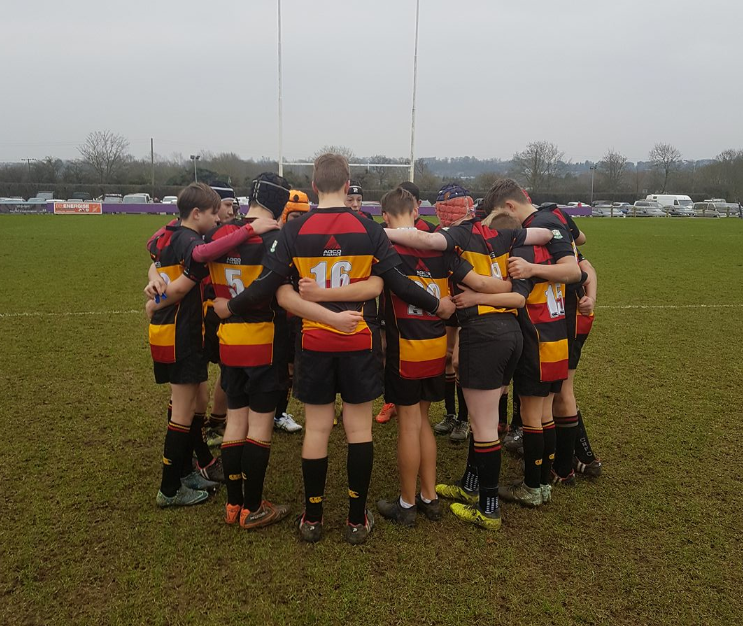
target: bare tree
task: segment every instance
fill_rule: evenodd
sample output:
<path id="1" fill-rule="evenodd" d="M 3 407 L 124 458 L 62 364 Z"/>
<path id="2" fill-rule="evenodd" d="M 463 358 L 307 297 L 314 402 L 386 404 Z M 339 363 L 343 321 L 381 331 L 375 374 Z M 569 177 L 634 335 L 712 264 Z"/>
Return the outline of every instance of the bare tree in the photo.
<path id="1" fill-rule="evenodd" d="M 96 173 L 101 183 L 108 183 L 115 175 L 119 173 L 129 157 L 128 152 L 129 143 L 124 137 L 106 130 L 92 132 L 88 135 L 84 144 L 78 148 L 83 162 L 89 165 Z"/>
<path id="2" fill-rule="evenodd" d="M 627 161 L 626 157 L 612 148 L 608 150 L 598 165 L 599 170 L 603 174 L 606 186 L 606 191 L 613 193 L 618 191 L 624 179 Z"/>
<path id="3" fill-rule="evenodd" d="M 720 188 L 725 189 L 729 200 L 732 199 L 739 201 L 743 196 L 743 150 L 728 149 L 719 154 L 710 168 L 716 182 Z"/>
<path id="4" fill-rule="evenodd" d="M 680 151 L 670 144 L 662 143 L 657 143 L 651 150 L 649 154 L 649 158 L 652 162 L 655 168 L 663 173 L 663 183 L 661 193 L 667 192 L 666 191 L 670 174 L 678 168 L 682 156 Z"/>
<path id="5" fill-rule="evenodd" d="M 524 151 L 514 154 L 513 163 L 515 170 L 524 180 L 529 189 L 535 191 L 548 190 L 557 171 L 558 165 L 564 154 L 555 145 L 546 141 L 530 142 Z"/>
<path id="6" fill-rule="evenodd" d="M 356 159 L 356 155 L 354 154 L 353 150 L 345 146 L 328 145 L 324 145 L 317 151 L 313 154 L 312 160 L 313 160 L 322 155 L 327 153 L 340 154 L 346 158 L 350 162 Z"/>

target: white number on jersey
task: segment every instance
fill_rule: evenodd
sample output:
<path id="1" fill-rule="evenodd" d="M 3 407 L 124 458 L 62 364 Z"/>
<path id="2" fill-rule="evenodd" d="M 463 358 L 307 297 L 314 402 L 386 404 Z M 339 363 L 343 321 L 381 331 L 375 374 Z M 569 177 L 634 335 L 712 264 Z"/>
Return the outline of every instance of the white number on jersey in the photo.
<path id="1" fill-rule="evenodd" d="M 241 270 L 237 269 L 225 269 L 225 273 L 226 283 L 228 284 L 230 293 L 233 298 L 239 294 L 245 289 L 243 281 L 241 279 Z"/>
<path id="2" fill-rule="evenodd" d="M 421 288 L 427 290 L 430 294 L 434 296 L 439 300 L 441 296 L 439 286 L 435 283 L 429 283 L 427 287 L 420 281 L 413 279 L 413 282 Z M 408 306 L 408 315 L 423 316 L 425 311 L 410 304 Z"/>
<path id="3" fill-rule="evenodd" d="M 337 288 L 350 284 L 350 273 L 353 265 L 348 261 L 338 261 L 333 263 L 330 269 L 330 288 Z M 327 284 L 327 277 L 328 261 L 322 261 L 310 269 L 318 285 L 322 288 L 326 288 Z"/>

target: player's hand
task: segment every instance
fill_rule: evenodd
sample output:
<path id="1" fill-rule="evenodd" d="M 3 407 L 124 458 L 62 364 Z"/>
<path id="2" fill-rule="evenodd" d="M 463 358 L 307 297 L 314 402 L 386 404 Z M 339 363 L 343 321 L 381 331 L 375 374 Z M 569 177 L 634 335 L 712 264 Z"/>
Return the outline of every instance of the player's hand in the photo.
<path id="1" fill-rule="evenodd" d="M 436 314 L 439 318 L 444 319 L 448 319 L 456 312 L 456 307 L 450 296 L 445 297 L 440 299 L 438 308 Z"/>
<path id="2" fill-rule="evenodd" d="M 160 276 L 158 278 L 149 282 L 143 291 L 150 300 L 154 300 L 156 296 L 158 297 L 162 295 L 166 292 L 167 285 L 164 280 Z"/>
<path id="3" fill-rule="evenodd" d="M 593 312 L 595 308 L 595 300 L 591 297 L 587 295 L 580 299 L 578 304 L 578 308 L 580 313 L 587 316 Z"/>
<path id="4" fill-rule="evenodd" d="M 229 300 L 225 298 L 216 298 L 213 302 L 213 306 L 214 310 L 221 319 L 226 319 L 232 316 L 232 312 L 229 310 L 228 306 Z"/>
<path id="5" fill-rule="evenodd" d="M 466 308 L 477 305 L 480 294 L 470 289 L 464 285 L 459 285 L 459 287 L 463 292 L 452 297 L 452 300 L 457 308 L 460 309 Z"/>
<path id="6" fill-rule="evenodd" d="M 303 278 L 299 280 L 298 286 L 300 295 L 304 300 L 312 302 L 321 302 L 323 301 L 322 297 L 325 290 L 313 279 L 309 278 Z"/>
<path id="7" fill-rule="evenodd" d="M 359 311 L 351 310 L 339 312 L 333 314 L 329 321 L 331 326 L 340 332 L 349 334 L 354 332 L 359 324 L 363 321 L 363 313 Z"/>
<path id="8" fill-rule="evenodd" d="M 256 218 L 250 225 L 255 233 L 259 235 L 274 230 L 279 229 L 279 225 L 277 221 L 273 219 L 267 218 Z"/>
<path id="9" fill-rule="evenodd" d="M 151 320 L 154 314 L 155 308 L 155 303 L 153 299 L 148 299 L 145 305 L 145 309 L 148 319 Z"/>
<path id="10" fill-rule="evenodd" d="M 531 278 L 534 274 L 533 264 L 519 257 L 509 257 L 508 262 L 508 270 L 509 276 L 513 279 L 526 279 Z"/>

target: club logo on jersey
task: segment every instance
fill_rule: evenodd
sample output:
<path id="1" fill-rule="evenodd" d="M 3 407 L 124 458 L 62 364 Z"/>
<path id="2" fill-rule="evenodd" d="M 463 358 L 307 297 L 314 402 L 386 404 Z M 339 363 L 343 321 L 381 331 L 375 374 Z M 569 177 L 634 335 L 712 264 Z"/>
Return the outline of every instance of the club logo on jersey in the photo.
<path id="1" fill-rule="evenodd" d="M 555 229 L 553 230 L 552 231 L 553 237 L 554 239 L 559 240 L 563 238 L 563 237 L 560 231 L 556 229 Z"/>
<path id="2" fill-rule="evenodd" d="M 331 235 L 325 245 L 325 248 L 323 252 L 323 257 L 338 257 L 342 255 L 342 250 L 335 237 Z"/>
<path id="3" fill-rule="evenodd" d="M 419 259 L 415 270 L 417 275 L 422 278 L 432 278 L 431 272 L 427 266 L 423 262 L 423 261 Z"/>

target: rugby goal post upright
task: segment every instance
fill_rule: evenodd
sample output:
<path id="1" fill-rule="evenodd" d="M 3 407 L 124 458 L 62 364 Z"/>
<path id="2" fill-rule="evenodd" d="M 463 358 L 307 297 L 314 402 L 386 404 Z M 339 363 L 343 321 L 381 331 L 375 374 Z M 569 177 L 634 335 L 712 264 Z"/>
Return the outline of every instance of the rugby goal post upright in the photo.
<path id="1" fill-rule="evenodd" d="M 282 31 L 281 8 L 281 0 L 277 0 L 278 34 L 278 140 L 279 144 L 278 165 L 278 174 L 283 177 L 283 129 L 282 84 Z"/>
<path id="2" fill-rule="evenodd" d="M 417 66 L 420 0 L 416 0 L 413 76 L 413 85 L 411 119 L 411 136 L 410 159 L 409 164 L 357 163 L 349 163 L 349 167 L 386 167 L 409 168 L 409 181 L 414 182 L 415 166 L 415 122 L 417 87 Z M 283 102 L 282 97 L 283 93 L 282 74 L 282 33 L 281 0 L 277 0 L 277 19 L 278 27 L 277 31 L 278 51 L 278 162 L 278 173 L 283 176 L 284 165 L 305 166 L 314 164 L 309 162 L 283 162 Z"/>
<path id="3" fill-rule="evenodd" d="M 411 138 L 410 161 L 410 181 L 414 183 L 415 155 L 415 121 L 416 107 L 417 85 L 417 68 L 418 46 L 419 22 L 419 18 L 420 0 L 416 0 L 415 34 L 414 43 L 414 57 L 413 80 L 412 108 L 411 123 Z"/>

